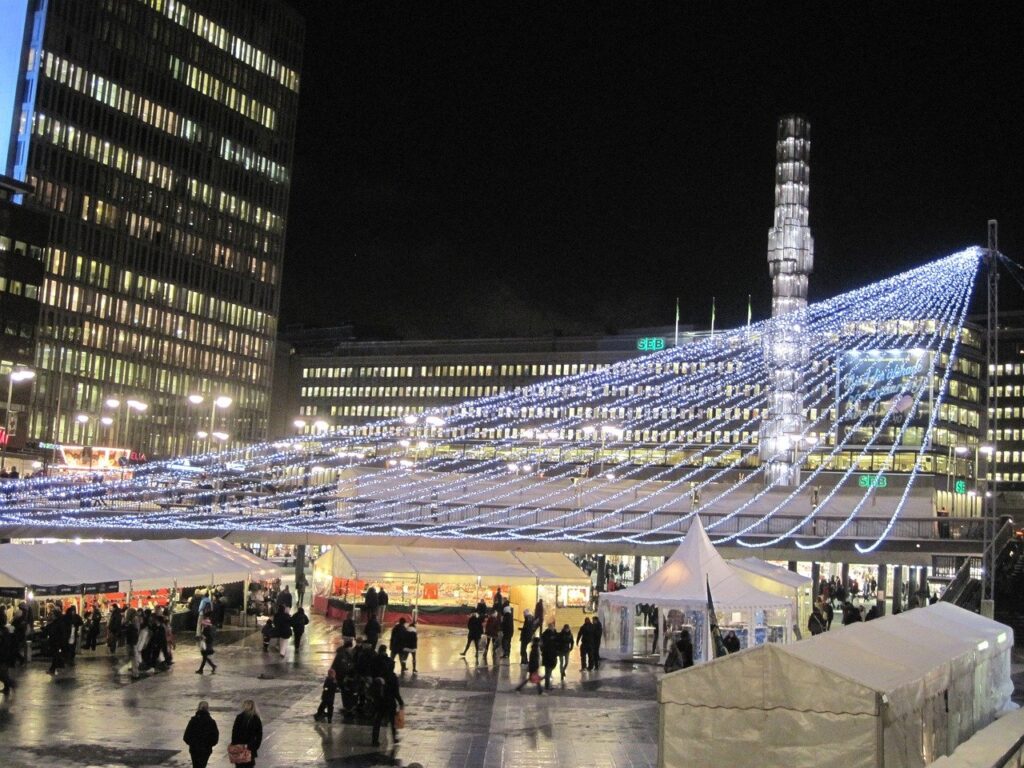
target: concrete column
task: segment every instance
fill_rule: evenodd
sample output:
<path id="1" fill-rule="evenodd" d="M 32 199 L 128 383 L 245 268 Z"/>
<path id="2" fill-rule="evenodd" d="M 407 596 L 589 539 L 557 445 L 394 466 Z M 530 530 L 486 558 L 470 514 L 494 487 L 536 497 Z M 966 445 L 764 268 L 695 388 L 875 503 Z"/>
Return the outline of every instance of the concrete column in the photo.
<path id="1" fill-rule="evenodd" d="M 817 603 L 820 593 L 821 569 L 820 563 L 816 561 L 813 561 L 811 566 L 812 574 L 812 605 Z"/>
<path id="2" fill-rule="evenodd" d="M 606 555 L 597 555 L 596 559 L 597 563 L 597 583 L 596 587 L 599 592 L 604 592 L 606 589 L 607 578 Z"/>
<path id="3" fill-rule="evenodd" d="M 640 583 L 641 579 L 641 556 L 637 555 L 639 556 L 634 556 L 633 571 L 633 583 L 636 584 Z"/>
<path id="4" fill-rule="evenodd" d="M 902 566 L 896 565 L 893 569 L 892 601 L 893 611 L 894 615 L 902 611 L 902 583 L 903 571 Z"/>
<path id="5" fill-rule="evenodd" d="M 918 589 L 922 597 L 922 605 L 927 605 L 930 594 L 928 586 L 928 568 L 925 566 L 921 566 L 919 570 L 919 578 Z"/>
<path id="6" fill-rule="evenodd" d="M 887 577 L 888 567 L 883 564 L 878 566 L 877 571 L 877 589 L 883 596 L 887 591 Z M 880 599 L 876 599 L 876 606 L 880 617 L 886 615 L 886 605 L 884 597 Z"/>
<path id="7" fill-rule="evenodd" d="M 788 561 L 788 567 L 789 571 L 796 573 L 797 571 L 797 561 Z"/>
<path id="8" fill-rule="evenodd" d="M 841 582 L 844 588 L 848 590 L 850 582 L 850 568 L 849 563 L 844 562 L 841 566 Z"/>

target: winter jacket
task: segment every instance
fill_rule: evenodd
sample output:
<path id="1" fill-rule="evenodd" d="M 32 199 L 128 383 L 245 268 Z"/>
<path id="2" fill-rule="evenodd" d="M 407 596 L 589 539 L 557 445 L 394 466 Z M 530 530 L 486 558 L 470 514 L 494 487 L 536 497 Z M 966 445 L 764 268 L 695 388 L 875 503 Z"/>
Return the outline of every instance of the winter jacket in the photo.
<path id="1" fill-rule="evenodd" d="M 257 757 L 258 750 L 262 742 L 263 735 L 262 722 L 258 715 L 252 715 L 242 712 L 236 716 L 232 729 L 231 745 L 247 745 L 253 758 Z"/>
<path id="2" fill-rule="evenodd" d="M 483 634 L 483 626 L 479 617 L 475 614 L 472 614 L 467 622 L 468 636 L 469 640 L 477 640 L 481 638 Z"/>
<path id="3" fill-rule="evenodd" d="M 202 754 L 209 754 L 219 741 L 219 731 L 215 721 L 206 709 L 196 712 L 189 721 L 184 734 L 183 740 L 189 747 L 190 751 Z"/>

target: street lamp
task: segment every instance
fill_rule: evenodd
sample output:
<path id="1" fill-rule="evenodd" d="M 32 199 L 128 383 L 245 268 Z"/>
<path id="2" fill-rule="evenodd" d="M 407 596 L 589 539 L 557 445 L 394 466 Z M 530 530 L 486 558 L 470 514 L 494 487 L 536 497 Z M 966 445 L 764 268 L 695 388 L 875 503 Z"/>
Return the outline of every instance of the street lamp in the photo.
<path id="1" fill-rule="evenodd" d="M 136 399 L 128 399 L 125 403 L 126 407 L 125 428 L 125 441 L 130 454 L 132 450 L 131 434 L 130 430 L 131 416 L 133 411 L 140 413 L 145 412 L 149 407 L 147 403 Z"/>
<path id="2" fill-rule="evenodd" d="M 12 402 L 13 386 L 17 382 L 29 381 L 35 377 L 35 372 L 29 369 L 19 368 L 9 372 L 8 376 L 9 382 L 5 414 L 4 427 L 4 438 L 0 452 L 0 472 L 4 469 L 10 433 L 10 415 Z"/>
<path id="3" fill-rule="evenodd" d="M 303 419 L 295 419 L 293 422 L 293 426 L 295 427 L 297 435 L 300 435 L 306 426 L 306 421 Z"/>
<path id="4" fill-rule="evenodd" d="M 209 428 L 201 433 L 207 441 L 206 451 L 211 450 L 212 444 L 209 438 L 219 434 L 226 434 L 224 433 L 215 433 L 216 423 L 216 412 L 218 408 L 225 409 L 231 406 L 234 400 L 231 397 L 224 395 L 211 396 L 211 407 Z M 199 405 L 205 402 L 205 396 L 198 394 L 192 394 L 187 397 L 191 403 L 195 405 Z"/>

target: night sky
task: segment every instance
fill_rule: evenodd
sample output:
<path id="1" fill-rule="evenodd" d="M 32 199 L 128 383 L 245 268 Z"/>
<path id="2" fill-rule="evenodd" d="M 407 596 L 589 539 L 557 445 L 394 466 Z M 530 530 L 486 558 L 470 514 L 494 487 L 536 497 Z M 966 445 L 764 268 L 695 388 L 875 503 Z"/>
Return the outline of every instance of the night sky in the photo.
<path id="1" fill-rule="evenodd" d="M 410 338 L 573 334 L 672 323 L 676 296 L 681 297 L 682 322 L 707 327 L 714 294 L 719 327 L 745 322 L 747 295 L 752 293 L 755 320 L 771 311 L 765 240 L 772 220 L 775 129 L 779 115 L 800 111 L 812 121 L 810 225 L 817 245 L 810 300 L 825 298 L 985 239 L 987 218 L 999 218 L 1001 250 L 1023 262 L 1021 229 L 1024 180 L 1024 14 L 1012 3 L 815 4 L 691 2 L 544 3 L 294 2 L 308 23 L 284 276 L 281 325 L 321 326 L 352 322 L 362 337 Z"/>

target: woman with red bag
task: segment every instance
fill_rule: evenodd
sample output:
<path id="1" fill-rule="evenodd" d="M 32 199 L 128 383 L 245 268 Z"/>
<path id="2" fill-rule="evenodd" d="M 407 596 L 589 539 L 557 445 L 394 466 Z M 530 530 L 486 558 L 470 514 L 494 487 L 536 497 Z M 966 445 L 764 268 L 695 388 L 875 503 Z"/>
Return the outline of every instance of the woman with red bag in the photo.
<path id="1" fill-rule="evenodd" d="M 541 677 L 539 672 L 541 655 L 540 650 L 540 639 L 533 639 L 528 660 L 528 675 L 515 689 L 518 693 L 529 683 L 536 684 L 538 696 L 544 692 L 541 683 Z"/>
<path id="2" fill-rule="evenodd" d="M 243 705 L 243 711 L 236 716 L 232 729 L 231 744 L 228 748 L 229 760 L 239 768 L 253 768 L 262 739 L 262 722 L 257 711 L 253 700 L 244 700 Z"/>

